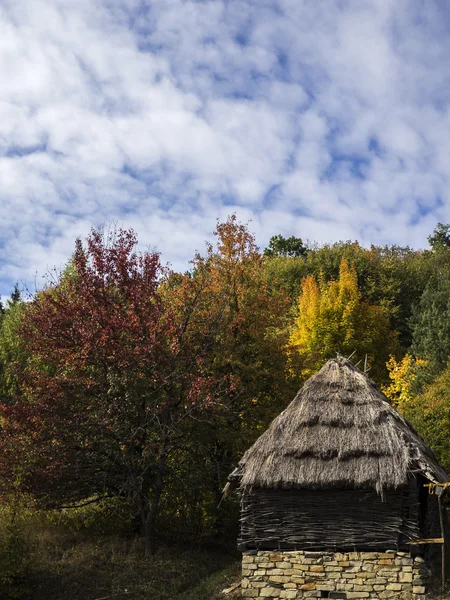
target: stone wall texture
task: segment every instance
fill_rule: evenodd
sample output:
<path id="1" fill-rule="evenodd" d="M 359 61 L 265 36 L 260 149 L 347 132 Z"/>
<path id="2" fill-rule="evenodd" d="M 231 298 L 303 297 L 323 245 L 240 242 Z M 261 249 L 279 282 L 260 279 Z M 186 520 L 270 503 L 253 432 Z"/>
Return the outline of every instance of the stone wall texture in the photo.
<path id="1" fill-rule="evenodd" d="M 421 557 L 411 557 L 409 553 L 393 551 L 379 552 L 356 552 L 260 551 L 256 553 L 247 552 L 243 555 L 242 586 L 242 597 L 263 600 L 273 600 L 311 598 L 381 599 L 424 600 L 431 573 Z"/>

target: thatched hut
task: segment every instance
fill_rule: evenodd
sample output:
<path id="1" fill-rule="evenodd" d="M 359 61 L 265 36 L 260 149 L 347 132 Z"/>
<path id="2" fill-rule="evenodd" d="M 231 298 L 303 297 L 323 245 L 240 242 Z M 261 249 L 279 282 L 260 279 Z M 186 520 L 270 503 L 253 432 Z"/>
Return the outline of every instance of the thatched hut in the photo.
<path id="1" fill-rule="evenodd" d="M 340 357 L 327 362 L 325 366 L 305 383 L 295 398 L 243 456 L 237 468 L 229 477 L 229 488 L 238 487 L 241 495 L 241 526 L 239 546 L 242 551 L 354 551 L 410 551 L 411 542 L 440 537 L 440 518 L 436 496 L 430 495 L 426 483 L 448 481 L 448 475 L 421 438 L 373 383 L 347 359 Z"/>

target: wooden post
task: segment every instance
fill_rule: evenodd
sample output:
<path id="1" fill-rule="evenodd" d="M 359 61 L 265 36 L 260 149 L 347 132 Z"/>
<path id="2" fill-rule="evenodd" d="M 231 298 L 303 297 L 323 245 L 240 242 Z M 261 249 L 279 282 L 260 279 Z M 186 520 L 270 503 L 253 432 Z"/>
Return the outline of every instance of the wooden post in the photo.
<path id="1" fill-rule="evenodd" d="M 443 542 L 441 546 L 441 588 L 444 592 L 445 584 L 445 537 L 443 517 L 441 499 L 441 492 L 438 496 L 439 514 L 440 519 L 441 537 L 443 538 Z"/>

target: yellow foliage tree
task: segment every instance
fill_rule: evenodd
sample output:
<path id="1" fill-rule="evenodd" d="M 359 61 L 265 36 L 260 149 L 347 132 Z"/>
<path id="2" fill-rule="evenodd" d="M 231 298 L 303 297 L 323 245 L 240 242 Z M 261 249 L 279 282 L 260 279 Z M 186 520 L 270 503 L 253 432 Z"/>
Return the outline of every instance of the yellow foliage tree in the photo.
<path id="1" fill-rule="evenodd" d="M 339 353 L 347 356 L 353 353 L 353 360 L 357 361 L 365 358 L 366 353 L 368 364 L 371 368 L 371 376 L 381 383 L 387 379 L 386 362 L 390 353 L 395 354 L 397 349 L 396 333 L 391 331 L 388 318 L 381 307 L 363 302 L 358 285 L 356 270 L 343 258 L 340 264 L 339 279 L 326 282 L 320 276 L 318 281 L 312 274 L 303 279 L 298 304 L 298 311 L 290 334 L 291 354 L 293 361 L 300 359 L 300 367 L 303 377 L 309 376 L 322 366 L 328 359 Z"/>
<path id="2" fill-rule="evenodd" d="M 406 354 L 400 362 L 392 355 L 386 365 L 388 370 L 390 380 L 390 384 L 383 387 L 383 392 L 400 411 L 404 413 L 414 397 L 413 390 L 414 381 L 416 380 L 419 373 L 426 365 L 427 361 L 414 358 L 411 354 Z"/>

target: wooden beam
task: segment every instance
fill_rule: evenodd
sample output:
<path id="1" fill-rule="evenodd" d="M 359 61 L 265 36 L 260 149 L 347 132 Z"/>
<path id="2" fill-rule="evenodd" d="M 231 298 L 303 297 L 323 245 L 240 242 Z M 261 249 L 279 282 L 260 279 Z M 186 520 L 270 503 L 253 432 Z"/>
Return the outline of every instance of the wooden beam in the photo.
<path id="1" fill-rule="evenodd" d="M 441 538 L 434 538 L 419 540 L 418 540 L 407 542 L 411 545 L 432 544 L 444 544 L 444 539 L 443 537 Z"/>

